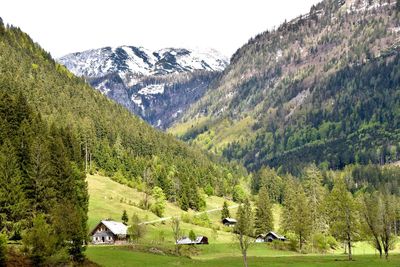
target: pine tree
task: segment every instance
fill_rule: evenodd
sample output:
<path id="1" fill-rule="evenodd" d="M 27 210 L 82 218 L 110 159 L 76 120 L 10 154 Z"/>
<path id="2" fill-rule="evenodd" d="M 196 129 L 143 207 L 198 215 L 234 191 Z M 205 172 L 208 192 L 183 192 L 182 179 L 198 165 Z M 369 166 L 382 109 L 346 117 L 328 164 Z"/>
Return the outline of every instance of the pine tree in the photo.
<path id="1" fill-rule="evenodd" d="M 37 137 L 33 142 L 31 146 L 31 157 L 30 164 L 27 171 L 29 179 L 30 185 L 30 189 L 28 192 L 28 196 L 33 202 L 32 207 L 34 212 L 44 213 L 48 213 L 51 209 L 51 208 L 55 203 L 55 198 L 56 194 L 55 189 L 55 184 L 56 182 L 51 175 L 50 164 L 50 153 L 48 150 L 47 143 L 42 137 Z"/>
<path id="2" fill-rule="evenodd" d="M 263 187 L 259 190 L 258 199 L 256 204 L 255 225 L 255 231 L 256 235 L 261 234 L 265 234 L 268 232 L 273 230 L 273 226 L 272 205 L 268 195 L 267 188 Z"/>
<path id="3" fill-rule="evenodd" d="M 222 210 L 221 211 L 221 220 L 226 219 L 224 218 L 229 218 L 230 216 L 230 214 L 227 202 L 225 201 L 224 201 Z"/>
<path id="4" fill-rule="evenodd" d="M 23 219 L 24 219 L 28 212 L 29 204 L 26 198 L 26 193 L 25 195 L 22 179 L 15 151 L 10 141 L 6 139 L 0 149 L 0 214 L 5 214 L 5 220 L 12 223 L 11 226 Z M 2 223 L 4 227 L 4 222 L 2 222 Z"/>
<path id="5" fill-rule="evenodd" d="M 127 214 L 126 210 L 124 210 L 121 218 L 122 222 L 126 225 L 127 225 L 129 219 Z"/>
<path id="6" fill-rule="evenodd" d="M 305 169 L 304 182 L 303 180 L 304 189 L 306 194 L 309 199 L 309 207 L 311 214 L 312 225 L 312 229 L 313 233 L 324 230 L 325 223 L 322 216 L 321 207 L 325 193 L 324 189 L 322 185 L 322 175 L 321 173 L 315 164 L 311 164 Z"/>

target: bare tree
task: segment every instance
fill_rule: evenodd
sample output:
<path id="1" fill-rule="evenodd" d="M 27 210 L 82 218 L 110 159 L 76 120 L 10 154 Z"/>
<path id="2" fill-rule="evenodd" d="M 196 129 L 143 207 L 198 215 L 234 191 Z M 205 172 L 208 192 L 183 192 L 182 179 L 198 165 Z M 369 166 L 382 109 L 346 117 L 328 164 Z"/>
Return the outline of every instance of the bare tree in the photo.
<path id="1" fill-rule="evenodd" d="M 253 238 L 250 237 L 253 235 L 253 217 L 250 203 L 248 199 L 246 199 L 243 204 L 239 206 L 237 213 L 237 222 L 234 231 L 239 242 L 240 247 L 241 251 L 243 257 L 244 265 L 246 267 L 248 266 L 247 259 L 247 251 L 250 246 L 253 242 Z"/>
<path id="2" fill-rule="evenodd" d="M 173 217 L 171 220 L 171 225 L 173 233 L 173 237 L 174 237 L 176 253 L 179 254 L 180 254 L 180 244 L 179 246 L 178 241 L 181 237 L 180 219 L 176 217 Z"/>

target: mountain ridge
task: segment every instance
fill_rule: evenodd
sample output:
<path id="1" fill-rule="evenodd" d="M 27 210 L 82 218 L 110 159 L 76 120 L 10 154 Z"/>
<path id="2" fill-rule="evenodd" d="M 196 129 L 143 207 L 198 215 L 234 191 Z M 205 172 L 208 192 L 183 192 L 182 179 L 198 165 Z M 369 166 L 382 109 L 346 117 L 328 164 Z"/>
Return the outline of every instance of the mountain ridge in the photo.
<path id="1" fill-rule="evenodd" d="M 282 24 L 276 29 L 262 33 L 251 39 L 232 56 L 231 63 L 206 94 L 189 109 L 186 113 L 169 131 L 188 141 L 234 160 L 242 161 L 250 169 L 254 170 L 263 165 L 289 168 L 313 162 L 332 168 L 339 168 L 351 163 L 380 162 L 383 157 L 383 162 L 396 160 L 398 153 L 388 153 L 388 151 L 399 151 L 398 137 L 389 121 L 396 123 L 398 114 L 396 106 L 398 85 L 394 82 L 388 84 L 385 78 L 396 80 L 396 63 L 399 44 L 399 18 L 398 5 L 393 1 L 383 1 L 325 0 L 311 7 L 310 12 Z M 371 125 L 376 125 L 384 133 L 375 140 L 362 141 L 361 132 Z M 352 145 L 338 150 L 334 149 L 336 135 Z M 353 79 L 360 73 L 365 73 L 371 81 Z M 242 132 L 241 136 L 233 140 L 226 132 Z M 308 157 L 300 157 L 302 153 L 310 152 L 309 147 L 319 147 Z M 328 89 L 337 83 L 344 86 L 333 91 Z M 297 151 L 295 157 L 288 157 L 289 151 Z M 354 77 L 346 76 L 343 70 L 353 73 Z M 380 70 L 390 71 L 390 75 L 381 73 Z M 373 65 L 379 69 L 373 70 Z M 387 87 L 381 88 L 384 83 Z"/>
<path id="2" fill-rule="evenodd" d="M 214 49 L 201 50 L 178 48 L 166 48 L 153 51 L 140 47 L 128 46 L 107 47 L 69 54 L 57 60 L 76 75 L 84 77 L 93 87 L 125 107 L 133 113 L 140 116 L 155 127 L 165 129 L 178 118 L 190 104 L 200 98 L 206 91 L 210 83 L 228 64 L 228 59 Z"/>

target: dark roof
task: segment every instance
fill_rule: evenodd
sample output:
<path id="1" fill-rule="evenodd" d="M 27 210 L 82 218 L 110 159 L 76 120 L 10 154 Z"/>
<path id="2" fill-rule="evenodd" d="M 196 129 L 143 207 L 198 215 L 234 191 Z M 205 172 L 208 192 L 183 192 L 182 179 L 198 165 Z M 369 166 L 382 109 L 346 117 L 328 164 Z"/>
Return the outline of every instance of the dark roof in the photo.
<path id="1" fill-rule="evenodd" d="M 233 223 L 231 224 L 237 223 L 237 220 L 232 218 L 225 218 L 221 221 L 224 223 L 228 222 L 226 223 Z"/>
<path id="2" fill-rule="evenodd" d="M 267 233 L 266 236 L 271 235 L 275 237 L 277 239 L 287 239 L 285 237 L 278 234 L 274 232 L 271 231 Z"/>

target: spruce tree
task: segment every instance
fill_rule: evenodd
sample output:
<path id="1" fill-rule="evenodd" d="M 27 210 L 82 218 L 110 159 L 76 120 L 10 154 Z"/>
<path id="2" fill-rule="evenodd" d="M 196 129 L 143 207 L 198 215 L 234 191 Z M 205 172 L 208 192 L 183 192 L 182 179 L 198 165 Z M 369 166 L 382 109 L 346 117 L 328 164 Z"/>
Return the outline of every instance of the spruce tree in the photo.
<path id="1" fill-rule="evenodd" d="M 29 207 L 24 188 L 20 170 L 18 164 L 17 157 L 14 148 L 9 140 L 6 139 L 0 149 L 0 213 L 5 215 L 4 219 L 7 221 L 12 223 L 12 227 L 16 223 L 25 218 L 28 212 Z"/>
<path id="2" fill-rule="evenodd" d="M 256 204 L 255 225 L 255 233 L 258 234 L 265 234 L 268 232 L 273 230 L 273 221 L 272 208 L 272 204 L 269 198 L 267 190 L 264 186 L 259 190 L 258 199 Z"/>
<path id="3" fill-rule="evenodd" d="M 230 214 L 227 202 L 225 201 L 224 200 L 223 206 L 221 212 L 221 220 L 226 219 L 224 218 L 229 218 L 230 216 Z"/>
<path id="4" fill-rule="evenodd" d="M 127 225 L 129 219 L 127 214 L 126 210 L 124 210 L 121 218 L 122 222 L 126 225 Z"/>

